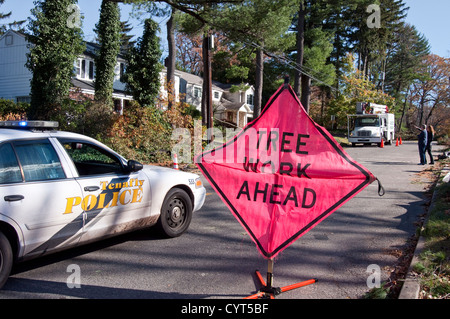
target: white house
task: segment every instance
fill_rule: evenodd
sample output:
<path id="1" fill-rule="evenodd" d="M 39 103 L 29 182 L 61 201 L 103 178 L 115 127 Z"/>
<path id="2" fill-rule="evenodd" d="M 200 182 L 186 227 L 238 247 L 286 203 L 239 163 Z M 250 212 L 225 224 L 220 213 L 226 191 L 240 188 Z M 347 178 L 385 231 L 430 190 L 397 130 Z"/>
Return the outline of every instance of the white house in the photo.
<path id="1" fill-rule="evenodd" d="M 94 98 L 95 92 L 95 82 L 94 84 L 96 70 L 95 63 L 95 56 L 100 48 L 98 44 L 89 42 L 86 42 L 86 48 L 83 54 L 77 58 L 74 64 L 74 71 L 75 75 L 72 79 L 72 83 L 74 86 L 71 98 L 77 99 L 76 93 L 80 92 L 86 97 Z M 126 61 L 123 55 L 119 54 L 117 58 L 117 62 L 115 68 L 115 74 L 113 86 L 113 97 L 115 109 L 117 112 L 122 113 L 127 102 L 133 99 L 132 95 L 126 94 L 125 85 L 121 80 L 125 70 Z"/>
<path id="2" fill-rule="evenodd" d="M 32 75 L 30 71 L 24 66 L 27 60 L 26 56 L 29 51 L 27 47 L 28 43 L 24 35 L 18 32 L 9 29 L 4 35 L 0 37 L 0 98 L 9 99 L 18 102 L 30 102 L 30 82 Z"/>
<path id="3" fill-rule="evenodd" d="M 225 125 L 244 127 L 253 117 L 254 86 L 247 85 L 245 90 L 233 92 L 231 84 L 224 84 L 213 80 L 212 87 L 212 94 L 213 110 L 215 119 L 222 121 Z M 203 78 L 199 76 L 178 70 L 175 70 L 175 95 L 176 101 L 182 100 L 187 103 L 195 106 L 197 110 L 201 110 L 203 83 Z M 161 73 L 161 95 L 163 98 L 167 96 L 164 86 L 166 75 L 166 67 Z"/>
<path id="4" fill-rule="evenodd" d="M 25 65 L 27 61 L 28 47 L 29 43 L 24 34 L 9 29 L 5 34 L 0 37 L 0 98 L 12 100 L 19 102 L 30 102 L 30 81 L 32 77 L 31 73 Z M 95 91 L 94 81 L 95 77 L 95 65 L 94 58 L 98 45 L 93 43 L 87 42 L 85 52 L 74 61 L 74 76 L 72 80 L 74 94 L 81 93 L 89 98 L 93 98 Z M 120 81 L 121 75 L 123 74 L 125 63 L 123 56 L 119 55 L 117 64 L 115 69 L 114 88 L 113 96 L 117 110 L 123 109 L 124 102 L 133 98 L 125 93 L 125 84 Z M 77 98 L 72 95 L 71 98 Z"/>
<path id="5" fill-rule="evenodd" d="M 25 65 L 27 60 L 28 47 L 29 43 L 23 33 L 9 30 L 0 37 L 0 98 L 13 100 L 17 102 L 30 102 L 30 82 L 32 75 Z M 253 104 L 254 88 L 248 85 L 246 91 L 230 92 L 232 85 L 213 82 L 212 92 L 213 96 L 212 100 L 215 118 L 232 126 L 244 127 L 253 116 Z M 95 55 L 99 48 L 96 43 L 86 42 L 86 51 L 74 61 L 74 76 L 72 80 L 73 87 L 71 95 L 72 99 L 87 98 L 93 98 L 95 93 Z M 202 77 L 177 70 L 175 74 L 175 82 L 174 86 L 176 101 L 182 100 L 187 103 L 193 105 L 201 111 L 202 88 L 203 82 Z M 113 95 L 116 111 L 121 113 L 129 100 L 132 100 L 132 96 L 128 95 L 125 90 L 125 84 L 120 80 L 127 66 L 124 56 L 119 54 L 115 70 L 114 89 Z M 161 81 L 161 98 L 168 96 L 164 86 L 166 75 L 165 67 L 160 75 Z"/>

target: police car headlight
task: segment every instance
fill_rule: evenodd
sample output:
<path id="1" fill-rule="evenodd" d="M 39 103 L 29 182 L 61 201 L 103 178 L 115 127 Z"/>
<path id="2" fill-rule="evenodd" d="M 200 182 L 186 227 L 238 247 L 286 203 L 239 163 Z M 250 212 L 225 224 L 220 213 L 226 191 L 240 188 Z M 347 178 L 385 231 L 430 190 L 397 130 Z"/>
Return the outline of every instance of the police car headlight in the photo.
<path id="1" fill-rule="evenodd" d="M 197 189 L 202 187 L 203 186 L 202 182 L 200 178 L 197 178 L 195 181 L 195 188 L 197 188 Z"/>

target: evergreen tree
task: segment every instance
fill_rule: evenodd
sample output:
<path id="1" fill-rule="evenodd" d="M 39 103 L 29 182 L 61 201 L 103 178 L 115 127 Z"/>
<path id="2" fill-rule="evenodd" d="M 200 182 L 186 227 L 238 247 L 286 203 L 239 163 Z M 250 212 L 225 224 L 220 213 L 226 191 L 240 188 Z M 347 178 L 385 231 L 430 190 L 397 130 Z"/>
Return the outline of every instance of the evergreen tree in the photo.
<path id="1" fill-rule="evenodd" d="M 113 99 L 112 101 L 113 86 L 115 74 L 115 69 L 117 62 L 117 57 L 120 50 L 122 26 L 120 20 L 120 11 L 117 3 L 114 3 L 107 0 L 103 0 L 100 11 L 100 20 L 96 26 L 98 34 L 98 40 L 100 45 L 100 49 L 96 56 L 95 63 L 96 67 L 95 86 L 95 99 L 112 106 Z"/>
<path id="2" fill-rule="evenodd" d="M 8 12 L 10 13 L 0 13 L 0 19 L 4 19 L 10 17 L 12 13 L 13 12 Z M 4 0 L 0 0 L 0 6 L 6 1 Z"/>
<path id="3" fill-rule="evenodd" d="M 29 115 L 29 119 L 49 119 L 60 107 L 61 103 L 68 95 L 74 70 L 74 62 L 77 56 L 83 52 L 84 48 L 81 29 L 73 26 L 69 27 L 68 22 L 72 13 L 66 9 L 71 5 L 75 5 L 77 1 L 73 0 L 40 0 L 35 2 L 35 8 L 31 11 L 34 18 L 30 18 L 29 25 L 30 34 L 27 39 L 31 43 L 26 65 L 33 75 L 31 81 L 31 107 Z"/>
<path id="4" fill-rule="evenodd" d="M 150 14 L 150 16 L 162 18 L 163 17 L 167 18 L 166 28 L 167 40 L 168 54 L 164 62 L 166 68 L 166 85 L 168 97 L 168 109 L 171 109 L 175 97 L 174 90 L 175 79 L 176 59 L 176 54 L 175 31 L 178 17 L 177 8 L 180 5 L 186 5 L 183 3 L 173 3 L 165 5 L 161 5 L 161 2 L 140 0 L 133 0 L 134 6 L 134 15 L 144 20 L 143 15 L 143 11 Z"/>
<path id="5" fill-rule="evenodd" d="M 356 4 L 355 11 L 355 18 L 351 24 L 352 30 L 349 39 L 354 45 L 355 50 L 358 54 L 358 68 L 362 73 L 362 75 L 371 78 L 375 83 L 384 71 L 386 61 L 387 51 L 393 40 L 394 33 L 403 23 L 403 19 L 406 15 L 407 8 L 404 7 L 403 0 L 379 0 L 374 2 L 373 0 L 351 0 Z M 379 5 L 379 26 L 369 25 L 370 15 L 368 11 L 369 6 L 374 4 Z"/>
<path id="6" fill-rule="evenodd" d="M 213 80 L 215 80 L 223 83 L 240 84 L 253 82 L 255 70 L 254 62 L 255 56 L 253 48 L 245 46 L 241 43 L 236 43 L 232 42 L 224 36 L 219 33 L 216 33 L 215 40 L 215 49 L 213 53 L 212 67 L 213 71 Z"/>
<path id="7" fill-rule="evenodd" d="M 334 7 L 330 6 L 327 1 L 323 0 L 318 1 L 300 0 L 300 5 L 299 10 L 293 22 L 293 26 L 292 30 L 297 32 L 295 52 L 296 60 L 296 68 L 294 76 L 294 89 L 301 99 L 301 103 L 307 112 L 309 111 L 311 88 L 311 84 L 328 86 L 333 85 L 335 78 L 335 67 L 329 62 L 329 58 L 333 49 L 333 32 L 325 29 L 324 22 Z M 313 79 L 321 81 L 313 84 Z"/>
<path id="8" fill-rule="evenodd" d="M 385 73 L 386 71 L 385 79 L 381 88 L 397 99 L 399 108 L 397 110 L 400 115 L 397 119 L 397 130 L 401 129 L 407 108 L 408 99 L 412 93 L 410 89 L 412 82 L 421 77 L 420 72 L 424 59 L 430 52 L 430 47 L 428 41 L 424 36 L 419 34 L 415 27 L 407 24 L 400 27 L 394 34 L 392 44 L 387 54 Z"/>
<path id="9" fill-rule="evenodd" d="M 322 30 L 332 32 L 333 36 L 333 49 L 328 60 L 335 66 L 336 78 L 334 86 L 339 91 L 341 82 L 343 81 L 343 76 L 346 71 L 347 54 L 352 51 L 352 44 L 349 40 L 350 34 L 350 22 L 354 20 L 354 15 L 356 6 L 355 1 L 343 0 L 327 0 L 327 6 L 328 10 L 323 17 L 323 23 Z"/>
<path id="10" fill-rule="evenodd" d="M 160 62 L 161 55 L 160 42 L 157 36 L 158 28 L 158 24 L 150 18 L 145 21 L 143 36 L 139 38 L 136 46 L 130 49 L 127 58 L 128 63 L 124 79 L 127 85 L 127 89 L 142 106 L 153 106 L 160 90 L 160 73 L 162 69 Z"/>
<path id="11" fill-rule="evenodd" d="M 9 18 L 11 16 L 12 12 L 6 13 L 4 13 L 0 12 L 0 20 L 3 19 Z M 0 35 L 1 35 L 6 31 L 6 27 L 5 26 L 0 24 Z M 0 0 L 0 7 L 4 2 L 6 0 Z"/>
<path id="12" fill-rule="evenodd" d="M 262 98 L 264 71 L 264 60 L 265 52 L 282 52 L 293 43 L 293 37 L 288 35 L 287 31 L 291 23 L 293 15 L 296 9 L 293 2 L 288 0 L 275 1 L 269 0 L 246 0 L 236 4 L 224 4 L 212 12 L 211 22 L 214 21 L 214 27 L 225 33 L 227 37 L 236 42 L 244 43 L 245 45 L 253 47 L 256 55 L 255 64 L 256 69 L 255 76 L 255 80 L 254 117 L 259 116 L 262 105 Z"/>
<path id="13" fill-rule="evenodd" d="M 318 86 L 325 90 L 325 88 L 333 85 L 336 77 L 335 66 L 328 61 L 333 48 L 332 42 L 333 34 L 323 30 L 320 26 L 316 28 L 313 28 L 305 32 L 306 45 L 304 49 L 304 69 L 314 78 L 310 78 L 308 75 L 302 74 L 302 89 L 301 102 L 307 112 L 309 112 L 311 90 L 311 86 L 314 85 Z"/>
<path id="14" fill-rule="evenodd" d="M 0 36 L 6 32 L 8 28 L 7 27 L 8 24 L 9 29 L 16 30 L 20 32 L 25 33 L 25 29 L 23 26 L 26 22 L 28 20 L 19 20 L 21 21 L 17 21 L 11 22 L 6 25 L 7 24 L 1 24 L 0 22 Z M 12 12 L 4 13 L 0 12 L 0 20 L 8 18 L 10 18 L 12 14 Z M 4 0 L 0 0 L 0 6 L 6 1 Z"/>
<path id="15" fill-rule="evenodd" d="M 120 36 L 121 40 L 120 49 L 125 52 L 132 46 L 135 44 L 135 41 L 132 41 L 133 35 L 129 35 L 128 33 L 133 29 L 129 22 L 127 21 L 122 21 L 121 24 L 121 29 Z"/>
<path id="16" fill-rule="evenodd" d="M 430 47 L 428 41 L 423 35 L 419 34 L 415 27 L 411 25 L 405 24 L 395 33 L 392 48 L 388 53 L 387 62 L 385 84 L 385 90 L 398 99 L 410 85 L 412 81 L 418 78 L 419 67 L 424 57 L 430 53 Z"/>

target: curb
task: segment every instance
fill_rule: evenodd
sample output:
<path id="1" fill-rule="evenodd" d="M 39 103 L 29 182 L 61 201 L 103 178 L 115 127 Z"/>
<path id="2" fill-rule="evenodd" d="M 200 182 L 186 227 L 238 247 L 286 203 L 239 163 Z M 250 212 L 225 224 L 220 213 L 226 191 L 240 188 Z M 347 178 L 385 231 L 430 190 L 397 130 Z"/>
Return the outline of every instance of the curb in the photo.
<path id="1" fill-rule="evenodd" d="M 420 291 L 420 282 L 416 275 L 414 274 L 413 270 L 413 266 L 419 261 L 419 257 L 424 248 L 425 244 L 425 237 L 421 234 L 415 249 L 414 254 L 412 259 L 404 282 L 399 295 L 397 299 L 418 299 Z M 432 196 L 431 203 L 427 212 L 431 212 L 434 207 L 436 199 L 436 191 L 434 191 Z M 439 178 L 443 176 L 450 172 L 450 167 L 445 167 L 441 170 Z M 428 220 L 428 215 L 423 225 L 425 226 Z M 438 180 L 437 187 L 441 184 Z"/>

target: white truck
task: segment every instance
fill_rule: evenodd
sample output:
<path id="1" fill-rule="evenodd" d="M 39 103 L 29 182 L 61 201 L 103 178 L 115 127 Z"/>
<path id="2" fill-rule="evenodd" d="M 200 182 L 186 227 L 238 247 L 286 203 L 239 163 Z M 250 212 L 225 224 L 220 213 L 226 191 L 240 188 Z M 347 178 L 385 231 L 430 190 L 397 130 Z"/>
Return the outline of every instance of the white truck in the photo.
<path id="1" fill-rule="evenodd" d="M 387 144 L 392 144 L 395 136 L 395 118 L 394 114 L 388 112 L 388 107 L 385 105 L 381 105 L 373 103 L 358 102 L 356 108 L 356 114 L 347 115 L 348 121 L 348 140 L 353 146 L 356 144 L 370 144 L 374 143 L 381 145 L 382 140 Z"/>

